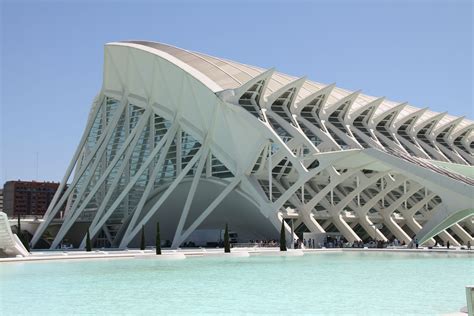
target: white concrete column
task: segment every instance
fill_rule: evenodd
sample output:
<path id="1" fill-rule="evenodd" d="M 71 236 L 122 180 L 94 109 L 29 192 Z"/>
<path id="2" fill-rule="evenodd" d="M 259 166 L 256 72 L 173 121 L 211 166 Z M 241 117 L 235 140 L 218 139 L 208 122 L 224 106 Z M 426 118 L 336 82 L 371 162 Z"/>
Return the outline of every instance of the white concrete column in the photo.
<path id="1" fill-rule="evenodd" d="M 367 215 L 363 216 L 359 216 L 359 223 L 367 232 L 372 238 L 379 240 L 388 241 L 388 240 L 379 229 L 373 227 L 377 224 L 375 224 L 369 219 Z"/>
<path id="2" fill-rule="evenodd" d="M 361 238 L 356 234 L 342 217 L 343 216 L 339 215 L 337 216 L 333 216 L 332 219 L 333 223 L 336 227 L 343 235 L 349 242 L 353 242 L 361 240 Z"/>
<path id="3" fill-rule="evenodd" d="M 461 239 L 465 246 L 466 244 L 467 246 L 467 242 L 470 241 L 472 246 L 473 242 L 474 244 L 474 240 L 471 235 L 464 230 L 459 224 L 455 224 L 449 228 Z"/>

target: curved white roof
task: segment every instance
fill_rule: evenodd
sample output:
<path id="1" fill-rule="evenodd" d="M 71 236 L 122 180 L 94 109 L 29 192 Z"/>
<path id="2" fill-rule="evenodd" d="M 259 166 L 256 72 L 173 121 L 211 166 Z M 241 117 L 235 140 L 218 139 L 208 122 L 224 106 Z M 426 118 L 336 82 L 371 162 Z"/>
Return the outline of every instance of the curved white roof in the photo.
<path id="1" fill-rule="evenodd" d="M 237 88 L 266 71 L 266 69 L 254 66 L 248 65 L 179 48 L 166 44 L 148 41 L 123 41 L 124 44 L 129 43 L 137 45 L 141 45 L 162 51 L 180 60 L 204 75 L 213 81 L 224 90 Z M 265 97 L 298 78 L 278 72 L 274 72 L 265 92 Z M 306 80 L 299 92 L 297 98 L 297 102 L 327 86 L 327 84 Z M 331 105 L 354 92 L 336 87 L 331 91 L 326 104 Z M 377 99 L 376 97 L 363 94 L 359 94 L 357 98 L 351 107 L 350 113 L 365 105 Z M 384 100 L 374 113 L 374 117 L 379 115 L 400 104 L 389 100 Z M 401 119 L 406 116 L 421 109 L 407 104 L 403 109 L 397 119 Z M 426 111 L 417 122 L 422 122 L 439 114 L 438 112 Z M 474 122 L 468 119 L 463 119 L 458 125 L 455 130 L 456 131 L 474 123 Z M 439 127 L 447 122 L 457 118 L 447 114 L 438 124 Z"/>

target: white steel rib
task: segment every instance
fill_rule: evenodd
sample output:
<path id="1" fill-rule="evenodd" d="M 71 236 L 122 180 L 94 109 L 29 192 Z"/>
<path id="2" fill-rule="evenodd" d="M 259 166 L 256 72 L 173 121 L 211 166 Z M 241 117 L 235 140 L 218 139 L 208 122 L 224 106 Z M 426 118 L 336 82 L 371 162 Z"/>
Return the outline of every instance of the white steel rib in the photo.
<path id="1" fill-rule="evenodd" d="M 370 238 L 389 240 L 395 237 L 408 243 L 416 238 L 419 243 L 432 244 L 438 239 L 458 244 L 473 242 L 474 190 L 473 150 L 474 146 L 474 122 L 468 119 L 413 106 L 363 94 L 277 72 L 159 43 L 146 41 L 111 42 L 105 46 L 104 76 L 102 87 L 93 103 L 84 134 L 66 172 L 59 189 L 31 242 L 33 246 L 55 248 L 65 241 L 83 249 L 87 230 L 96 246 L 125 248 L 139 245 L 140 230 L 145 229 L 147 243 L 153 244 L 155 222 L 160 221 L 162 238 L 176 249 L 198 229 L 221 229 L 226 223 L 244 239 L 278 239 L 281 223 L 293 218 L 299 230 L 292 237 L 290 226 L 286 222 L 287 240 L 301 237 L 301 232 L 337 232 L 350 242 Z"/>

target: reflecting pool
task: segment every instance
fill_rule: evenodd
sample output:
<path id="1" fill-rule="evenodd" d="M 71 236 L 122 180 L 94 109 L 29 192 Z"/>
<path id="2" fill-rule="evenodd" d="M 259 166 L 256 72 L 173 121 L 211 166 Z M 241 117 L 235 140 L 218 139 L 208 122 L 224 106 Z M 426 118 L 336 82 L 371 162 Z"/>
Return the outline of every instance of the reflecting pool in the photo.
<path id="1" fill-rule="evenodd" d="M 182 260 L 123 259 L 76 261 L 56 261 L 0 264 L 0 307 L 3 315 L 24 314 L 32 315 L 87 314 L 208 314 L 214 313 L 239 314 L 356 314 L 364 315 L 409 314 L 435 315 L 457 311 L 466 304 L 465 285 L 474 284 L 474 257 L 464 255 L 343 252 L 310 254 L 300 257 L 256 256 L 245 258 L 190 258 Z"/>

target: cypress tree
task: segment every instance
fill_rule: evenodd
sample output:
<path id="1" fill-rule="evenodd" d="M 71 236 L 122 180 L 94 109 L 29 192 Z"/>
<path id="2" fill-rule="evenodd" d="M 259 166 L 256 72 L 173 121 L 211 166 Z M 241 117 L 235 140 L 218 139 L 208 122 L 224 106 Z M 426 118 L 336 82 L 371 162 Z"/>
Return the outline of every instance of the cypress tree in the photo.
<path id="1" fill-rule="evenodd" d="M 17 235 L 19 239 L 27 251 L 30 252 L 30 250 L 27 233 L 24 234 L 21 229 L 21 222 L 20 215 L 18 215 L 17 231 Z"/>
<path id="2" fill-rule="evenodd" d="M 29 237 L 28 233 L 26 233 L 22 236 L 24 237 L 23 239 L 25 240 L 22 240 L 27 251 L 30 252 L 31 252 L 30 246 L 29 243 Z"/>
<path id="3" fill-rule="evenodd" d="M 144 225 L 142 225 L 141 233 L 141 237 L 140 250 L 145 250 L 145 236 Z"/>
<path id="4" fill-rule="evenodd" d="M 89 229 L 88 227 L 86 238 L 86 250 L 87 252 L 91 252 L 92 250 L 90 235 Z"/>
<path id="5" fill-rule="evenodd" d="M 161 255 L 162 254 L 161 249 L 161 244 L 160 231 L 159 222 L 157 222 L 156 229 L 156 253 L 157 255 Z"/>
<path id="6" fill-rule="evenodd" d="M 17 231 L 17 234 L 20 239 L 21 239 L 21 228 L 20 215 L 18 215 Z"/>
<path id="7" fill-rule="evenodd" d="M 24 244 L 23 235 L 21 230 L 21 226 L 20 215 L 18 215 L 17 231 L 17 235 L 20 240 L 24 246 Z"/>
<path id="8" fill-rule="evenodd" d="M 286 242 L 286 237 L 284 224 L 284 220 L 282 220 L 281 230 L 280 235 L 280 251 L 287 251 Z"/>
<path id="9" fill-rule="evenodd" d="M 229 237 L 228 227 L 227 223 L 226 223 L 224 235 L 224 249 L 225 253 L 229 253 L 231 252 L 230 248 L 230 244 Z"/>

